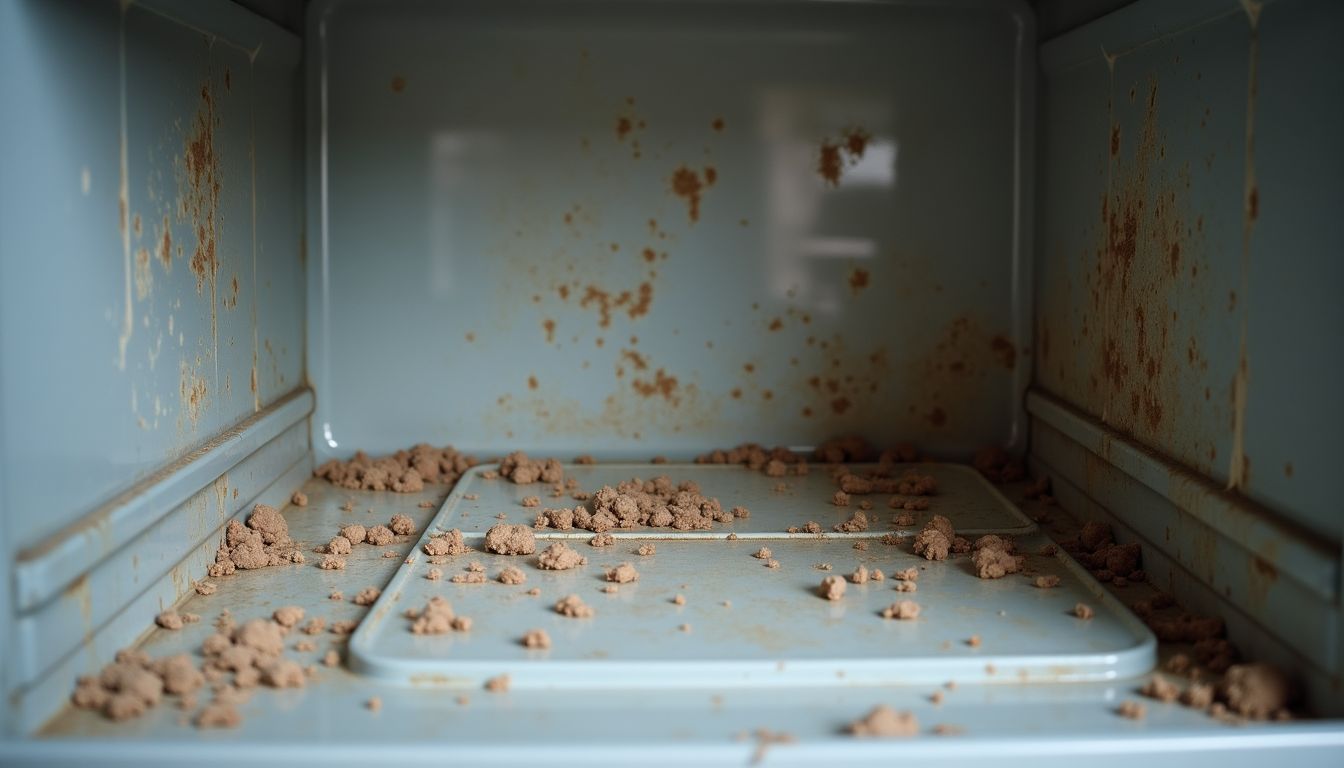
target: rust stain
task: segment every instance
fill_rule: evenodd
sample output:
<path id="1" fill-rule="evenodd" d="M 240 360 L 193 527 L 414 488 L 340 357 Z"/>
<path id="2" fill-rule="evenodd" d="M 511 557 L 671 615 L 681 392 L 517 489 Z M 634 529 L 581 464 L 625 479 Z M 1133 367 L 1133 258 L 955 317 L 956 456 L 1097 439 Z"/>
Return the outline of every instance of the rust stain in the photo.
<path id="1" fill-rule="evenodd" d="M 730 392 L 731 397 L 734 399 L 740 399 L 742 396 L 742 391 L 740 387 L 734 387 Z"/>
<path id="2" fill-rule="evenodd" d="M 1121 138 L 1121 130 L 1118 123 L 1112 126 L 1110 141 L 1110 153 L 1112 157 L 1117 157 L 1119 154 Z"/>
<path id="3" fill-rule="evenodd" d="M 774 318 L 770 323 L 768 327 L 769 331 L 773 332 L 781 330 L 783 327 L 783 321 L 779 318 Z"/>
<path id="4" fill-rule="evenodd" d="M 865 288 L 869 285 L 870 277 L 868 270 L 860 268 L 855 268 L 850 274 L 848 280 L 849 285 L 853 294 L 858 295 Z"/>
<path id="5" fill-rule="evenodd" d="M 652 263 L 657 259 L 657 253 L 651 248 L 645 247 L 642 252 L 642 255 L 645 261 Z"/>
<path id="6" fill-rule="evenodd" d="M 669 375 L 660 367 L 655 373 L 654 379 L 650 381 L 635 379 L 631 382 L 632 388 L 643 397 L 648 398 L 659 396 L 673 405 L 680 403 L 677 395 L 678 381 L 676 377 Z"/>
<path id="7" fill-rule="evenodd" d="M 224 71 L 223 81 L 227 92 L 231 92 L 231 70 L 226 67 Z"/>
<path id="8" fill-rule="evenodd" d="M 841 155 L 841 147 L 824 139 L 819 146 L 817 166 L 817 172 L 826 183 L 831 186 L 837 186 L 843 170 L 843 163 Z"/>
<path id="9" fill-rule="evenodd" d="M 688 208 L 688 214 L 691 222 L 697 222 L 699 218 L 702 191 L 704 186 L 700 177 L 695 171 L 683 165 L 675 170 L 671 178 L 671 187 L 674 194 L 686 201 Z"/>
<path id="10" fill-rule="evenodd" d="M 407 79 L 401 75 L 394 75 L 390 82 L 391 91 L 395 93 L 400 93 L 404 92 L 407 86 Z"/>
<path id="11" fill-rule="evenodd" d="M 947 415 L 943 408 L 936 406 L 929 411 L 926 417 L 929 423 L 935 427 L 941 427 L 945 425 L 947 421 Z"/>
<path id="12" fill-rule="evenodd" d="M 861 128 L 857 127 L 852 127 L 846 131 L 843 137 L 845 149 L 850 158 L 851 162 L 855 162 L 861 159 L 871 138 L 870 134 Z"/>
<path id="13" fill-rule="evenodd" d="M 623 141 L 626 137 L 633 129 L 633 125 L 632 120 L 628 117 L 622 116 L 617 119 L 616 126 L 616 136 L 619 141 Z"/>
<path id="14" fill-rule="evenodd" d="M 137 300 L 143 301 L 150 296 L 153 284 L 153 277 L 151 256 L 148 250 L 142 247 L 135 251 L 135 269 L 134 278 Z"/>
<path id="15" fill-rule="evenodd" d="M 990 341 L 991 352 L 1004 368 L 1011 369 L 1015 368 L 1017 354 L 1015 346 L 1012 342 L 1002 335 L 995 335 Z"/>
<path id="16" fill-rule="evenodd" d="M 194 370 L 187 363 L 183 362 L 180 368 L 179 390 L 182 413 L 186 415 L 194 429 L 207 404 L 207 386 L 205 380 L 196 374 Z"/>
<path id="17" fill-rule="evenodd" d="M 852 404 L 848 397 L 841 396 L 833 399 L 830 402 L 831 411 L 838 415 L 842 415 L 847 411 L 848 411 Z"/>
<path id="18" fill-rule="evenodd" d="M 556 287 L 557 293 L 562 301 L 567 301 L 570 293 L 570 289 L 568 285 L 562 284 Z"/>
<path id="19" fill-rule="evenodd" d="M 476 336 L 474 332 L 468 332 L 464 334 L 465 341 L 468 343 L 472 343 L 476 340 Z"/>
<path id="20" fill-rule="evenodd" d="M 182 197 L 184 212 L 195 225 L 197 242 L 188 266 L 196 277 L 196 293 L 201 296 L 205 283 L 209 284 L 212 348 L 217 350 L 218 324 L 216 309 L 218 301 L 217 284 L 219 265 L 217 254 L 217 241 L 220 199 L 220 160 L 215 150 L 214 131 L 219 123 L 209 78 L 200 88 L 200 102 L 183 153 L 186 189 Z"/>
<path id="21" fill-rule="evenodd" d="M 762 398 L 767 401 L 772 400 L 774 396 L 773 390 L 768 389 L 762 390 Z"/>
<path id="22" fill-rule="evenodd" d="M 648 367 L 647 359 L 637 351 L 629 349 L 624 349 L 621 353 L 622 358 L 629 360 L 632 366 L 636 370 L 646 370 Z"/>
<path id="23" fill-rule="evenodd" d="M 703 171 L 705 182 L 705 186 L 711 186 L 715 184 L 717 180 L 717 169 L 713 166 L 706 166 Z"/>
<path id="24" fill-rule="evenodd" d="M 547 343 L 553 343 L 556 325 L 555 320 L 548 318 L 543 321 L 542 325 L 544 329 Z"/>
<path id="25" fill-rule="evenodd" d="M 1284 475 L 1288 478 L 1292 478 L 1294 473 L 1293 463 L 1289 462 L 1284 464 Z"/>
<path id="26" fill-rule="evenodd" d="M 133 234 L 138 238 L 142 237 L 143 233 L 142 219 L 139 213 L 137 213 L 133 216 L 132 223 Z"/>
<path id="27" fill-rule="evenodd" d="M 1272 582 L 1277 580 L 1278 576 L 1277 568 L 1271 563 L 1262 558 L 1258 555 L 1252 555 L 1252 562 L 1255 572 L 1265 580 Z"/>
<path id="28" fill-rule="evenodd" d="M 1258 185 L 1252 185 L 1247 197 L 1246 210 L 1247 215 L 1252 223 L 1258 219 L 1259 204 L 1258 201 Z"/>
<path id="29" fill-rule="evenodd" d="M 538 381 L 535 375 L 529 375 L 527 382 L 528 388 L 532 390 L 538 389 Z"/>
<path id="30" fill-rule="evenodd" d="M 721 117 L 717 117 L 711 122 L 711 127 L 714 131 L 718 132 L 722 132 L 725 127 L 725 120 Z"/>
<path id="31" fill-rule="evenodd" d="M 167 215 L 163 217 L 162 232 L 159 242 L 157 256 L 162 266 L 166 272 L 171 270 L 172 262 L 172 244 L 170 223 Z"/>

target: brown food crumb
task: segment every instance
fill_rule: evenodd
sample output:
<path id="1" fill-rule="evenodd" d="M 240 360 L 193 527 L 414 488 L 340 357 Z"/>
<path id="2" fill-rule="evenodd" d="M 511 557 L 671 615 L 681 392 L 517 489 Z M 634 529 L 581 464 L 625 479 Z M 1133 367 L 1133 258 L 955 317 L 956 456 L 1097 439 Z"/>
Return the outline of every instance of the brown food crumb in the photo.
<path id="1" fill-rule="evenodd" d="M 1056 588 L 1060 583 L 1060 577 L 1053 575 L 1037 576 L 1032 583 L 1035 587 L 1043 589 Z"/>
<path id="2" fill-rule="evenodd" d="M 753 553 L 753 557 L 764 560 L 770 559 L 772 556 L 772 551 L 767 547 L 761 547 L 757 552 Z"/>
<path id="3" fill-rule="evenodd" d="M 580 597 L 576 594 L 566 595 L 554 605 L 555 612 L 563 616 L 574 618 L 591 618 L 594 614 L 593 609 L 584 603 Z"/>
<path id="4" fill-rule="evenodd" d="M 456 616 L 450 604 L 438 596 L 430 597 L 426 605 L 413 620 L 410 630 L 413 634 L 434 635 L 446 634 L 452 631 L 468 631 L 471 626 L 471 618 L 462 616 Z"/>
<path id="5" fill-rule="evenodd" d="M 351 634 L 357 625 L 357 621 L 352 620 L 333 621 L 329 627 L 329 632 L 333 634 L 341 636 Z"/>
<path id="6" fill-rule="evenodd" d="M 526 574 L 520 569 L 514 566 L 505 566 L 495 578 L 502 584 L 512 585 L 523 584 L 526 580 Z"/>
<path id="7" fill-rule="evenodd" d="M 936 691 L 928 697 L 932 705 L 938 706 L 942 704 L 944 700 L 944 695 L 942 691 Z"/>
<path id="8" fill-rule="evenodd" d="M 1138 691 L 1144 696 L 1168 703 L 1176 700 L 1180 694 L 1179 688 L 1160 675 L 1155 675 Z"/>
<path id="9" fill-rule="evenodd" d="M 356 605 L 365 606 L 372 605 L 378 598 L 381 594 L 381 590 L 376 587 L 366 587 L 358 592 L 353 601 Z"/>
<path id="10" fill-rule="evenodd" d="M 656 547 L 652 544 L 646 543 L 641 545 L 637 548 L 636 553 L 641 556 L 651 556 L 656 554 Z"/>
<path id="11" fill-rule="evenodd" d="M 295 491 L 291 497 L 291 503 L 296 506 L 301 507 L 307 506 L 308 502 L 308 498 L 307 495 L 300 491 Z"/>
<path id="12" fill-rule="evenodd" d="M 1073 613 L 1078 619 L 1088 620 L 1092 619 L 1094 615 L 1094 611 L 1089 605 L 1082 603 L 1078 603 L 1074 608 Z"/>
<path id="13" fill-rule="evenodd" d="M 339 535 L 332 538 L 326 546 L 320 549 L 323 553 L 331 555 L 349 555 L 352 551 L 352 544 L 345 536 Z"/>
<path id="14" fill-rule="evenodd" d="M 344 601 L 343 592 L 338 590 L 330 593 L 327 599 L 334 601 Z"/>
<path id="15" fill-rule="evenodd" d="M 838 490 L 833 494 L 832 501 L 833 506 L 845 507 L 850 504 L 850 498 L 849 494 L 842 490 Z"/>
<path id="16" fill-rule="evenodd" d="M 305 610 L 300 606 L 284 606 L 275 610 L 272 616 L 275 622 L 284 627 L 288 628 L 296 626 L 305 617 Z"/>
<path id="17" fill-rule="evenodd" d="M 765 567 L 771 569 L 778 569 L 780 566 L 780 562 L 772 558 L 767 560 L 763 563 Z"/>
<path id="18" fill-rule="evenodd" d="M 1268 719 L 1290 704 L 1294 691 L 1290 680 L 1275 666 L 1265 663 L 1237 664 L 1228 668 L 1217 691 L 1231 711 L 1254 720 Z"/>
<path id="19" fill-rule="evenodd" d="M 203 708 L 196 716 L 194 723 L 197 728 L 236 728 L 241 722 L 241 717 L 236 707 L 230 703 L 215 701 Z"/>
<path id="20" fill-rule="evenodd" d="M 325 555 L 319 567 L 324 570 L 343 570 L 347 564 L 344 558 L 333 555 Z"/>
<path id="21" fill-rule="evenodd" d="M 479 499 L 479 494 L 473 493 L 465 494 L 461 497 L 465 500 L 470 501 L 474 501 Z M 488 479 L 494 479 L 492 478 L 485 478 Z M 484 473 L 482 476 L 484 477 Z"/>
<path id="22" fill-rule="evenodd" d="M 314 617 L 307 622 L 301 630 L 304 634 L 311 635 L 321 634 L 326 629 L 326 620 L 320 617 Z"/>
<path id="23" fill-rule="evenodd" d="M 487 531 L 485 537 L 485 547 L 487 551 L 504 555 L 529 555 L 535 552 L 535 537 L 531 529 L 524 525 L 497 524 Z"/>
<path id="24" fill-rule="evenodd" d="M 534 495 L 524 497 L 521 501 L 521 505 L 524 507 L 536 507 L 540 505 L 540 498 Z"/>
<path id="25" fill-rule="evenodd" d="M 852 533 L 866 531 L 870 525 L 866 513 L 861 510 L 856 510 L 848 519 L 832 527 L 837 532 Z"/>
<path id="26" fill-rule="evenodd" d="M 1133 720 L 1140 720 L 1146 718 L 1146 707 L 1142 704 L 1138 702 L 1130 700 L 1125 700 L 1120 703 L 1116 711 L 1120 716 Z"/>
<path id="27" fill-rule="evenodd" d="M 867 582 L 870 577 L 868 569 L 864 565 L 859 565 L 851 574 L 849 578 L 852 583 L 859 584 L 863 584 Z"/>
<path id="28" fill-rule="evenodd" d="M 339 652 L 334 649 L 329 649 L 324 655 L 322 661 L 323 664 L 328 667 L 337 667 L 340 663 L 340 657 Z"/>
<path id="29" fill-rule="evenodd" d="M 897 581 L 894 588 L 897 592 L 913 592 L 917 591 L 917 584 L 912 581 Z"/>
<path id="30" fill-rule="evenodd" d="M 1202 710 L 1207 708 L 1214 702 L 1215 689 L 1212 684 L 1194 682 L 1181 692 L 1179 698 L 1181 704 L 1188 707 Z"/>
<path id="31" fill-rule="evenodd" d="M 678 630 L 682 632 L 689 633 L 691 630 L 691 625 L 687 623 L 682 623 L 684 624 L 679 625 Z"/>
<path id="32" fill-rule="evenodd" d="M 977 634 L 972 636 L 966 640 L 966 644 L 971 647 L 980 647 L 982 643 L 981 637 Z"/>
<path id="33" fill-rule="evenodd" d="M 366 533 L 366 541 L 373 546 L 384 546 L 393 542 L 395 537 L 391 529 L 386 526 L 380 525 L 375 525 L 368 529 Z"/>
<path id="34" fill-rule="evenodd" d="M 207 581 L 200 581 L 192 583 L 194 590 L 198 595 L 207 596 L 214 594 L 217 590 L 217 586 L 215 583 Z"/>
<path id="35" fill-rule="evenodd" d="M 158 626 L 170 630 L 180 630 L 184 625 L 183 619 L 175 610 L 168 610 L 157 615 L 155 621 Z"/>
<path id="36" fill-rule="evenodd" d="M 423 509 L 431 509 L 435 507 L 434 502 L 427 500 L 425 500 L 418 503 L 416 507 Z"/>
<path id="37" fill-rule="evenodd" d="M 846 587 L 845 580 L 839 576 L 827 576 L 822 580 L 818 590 L 820 596 L 828 600 L 838 600 L 843 597 Z"/>
<path id="38" fill-rule="evenodd" d="M 918 617 L 920 612 L 920 606 L 912 601 L 907 600 L 903 600 L 891 604 L 881 612 L 882 618 L 903 620 L 914 619 Z"/>
<path id="39" fill-rule="evenodd" d="M 917 735 L 919 729 L 917 720 L 911 712 L 907 711 L 898 712 L 885 705 L 878 705 L 862 718 L 851 723 L 847 728 L 848 732 L 858 737 L 908 737 Z"/>
<path id="40" fill-rule="evenodd" d="M 370 711 L 377 712 L 381 710 L 382 706 L 381 697 L 375 696 L 367 700 L 366 706 Z"/>
<path id="41" fill-rule="evenodd" d="M 639 574 L 632 564 L 628 563 L 622 563 L 608 570 L 605 575 L 607 581 L 621 584 L 633 582 L 639 580 Z"/>
<path id="42" fill-rule="evenodd" d="M 550 545 L 538 555 L 538 567 L 545 570 L 566 570 L 588 564 L 587 558 L 565 544 L 561 542 L 555 542 Z"/>
<path id="43" fill-rule="evenodd" d="M 469 584 L 476 585 L 486 583 L 487 579 L 483 573 L 476 571 L 470 571 L 453 575 L 449 581 L 454 584 Z"/>
<path id="44" fill-rule="evenodd" d="M 814 564 L 814 569 L 823 571 L 827 571 L 832 570 L 833 566 L 829 563 L 822 562 Z"/>
<path id="45" fill-rule="evenodd" d="M 596 548 L 611 546 L 615 544 L 615 539 L 611 534 L 603 533 L 599 533 L 591 538 L 588 542 L 589 545 Z"/>
<path id="46" fill-rule="evenodd" d="M 521 644 L 526 648 L 535 650 L 542 649 L 549 649 L 551 646 L 551 640 L 549 634 L 543 629 L 531 629 L 526 632 L 521 640 Z"/>
<path id="47" fill-rule="evenodd" d="M 350 544 L 356 544 L 363 543 L 366 539 L 367 531 L 363 525 L 359 524 L 350 524 L 340 528 L 340 535 L 347 539 Z"/>
<path id="48" fill-rule="evenodd" d="M 442 579 L 442 570 L 436 567 L 431 567 L 426 574 L 426 579 L 432 581 L 438 581 Z"/>
<path id="49" fill-rule="evenodd" d="M 503 674 L 487 679 L 484 683 L 483 687 L 486 691 L 494 693 L 503 693 L 509 690 L 511 683 L 511 677 L 507 674 Z"/>
<path id="50" fill-rule="evenodd" d="M 455 556 L 463 554 L 468 551 L 463 539 L 462 532 L 455 528 L 447 532 L 436 536 L 432 534 L 430 539 L 422 548 L 425 554 L 432 556 Z"/>
<path id="51" fill-rule="evenodd" d="M 672 603 L 679 606 L 684 605 L 687 599 L 681 594 L 676 594 L 671 600 Z"/>
<path id="52" fill-rule="evenodd" d="M 389 522 L 388 527 L 395 535 L 412 535 L 415 531 L 414 521 L 409 516 L 402 514 L 397 514 L 392 516 Z"/>

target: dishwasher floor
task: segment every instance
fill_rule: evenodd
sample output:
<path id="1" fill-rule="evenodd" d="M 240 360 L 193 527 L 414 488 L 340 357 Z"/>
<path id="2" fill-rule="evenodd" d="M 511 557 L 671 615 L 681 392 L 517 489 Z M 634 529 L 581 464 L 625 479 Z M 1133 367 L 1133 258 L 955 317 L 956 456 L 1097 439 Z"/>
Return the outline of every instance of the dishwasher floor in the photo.
<path id="1" fill-rule="evenodd" d="M 767 763 L 888 755 L 957 759 L 1040 750 L 1039 735 L 1054 736 L 1049 752 L 1060 759 L 1122 751 L 1148 737 L 1187 735 L 1205 748 L 1228 748 L 1239 738 L 1255 738 L 1257 747 L 1285 739 L 1319 738 L 1311 723 L 1250 724 L 1235 729 L 1194 710 L 1144 699 L 1136 693 L 1146 676 L 1066 683 L 1004 677 L 992 683 L 946 681 L 874 686 L 855 675 L 837 676 L 829 685 L 746 686 L 731 682 L 690 686 L 624 685 L 609 688 L 517 689 L 496 693 L 431 684 L 403 685 L 320 665 L 319 660 L 332 647 L 346 654 L 346 638 L 327 633 L 319 636 L 290 635 L 288 647 L 303 638 L 317 641 L 313 652 L 287 654 L 318 669 L 304 689 L 256 689 L 239 708 L 244 719 L 238 729 L 199 732 L 171 700 L 132 722 L 113 723 L 98 713 L 67 708 L 40 732 L 44 739 L 87 741 L 94 757 L 98 745 L 115 739 L 122 760 L 173 760 L 173 744 L 207 741 L 233 745 L 218 757 L 223 762 L 249 758 L 279 764 L 291 756 L 331 753 L 332 762 L 432 758 L 448 754 L 466 763 L 527 760 L 627 763 L 683 762 L 693 753 L 712 761 L 746 763 L 765 747 Z M 418 536 L 407 536 L 388 547 L 357 546 L 344 570 L 321 570 L 314 555 L 304 564 L 242 572 L 216 581 L 220 588 L 211 596 L 190 595 L 177 609 L 202 615 L 201 621 L 177 631 L 151 630 L 139 646 L 152 656 L 197 652 L 217 615 L 227 609 L 239 623 L 294 604 L 330 622 L 363 619 L 370 609 L 349 602 L 361 588 L 387 586 L 413 553 Z M 347 523 L 383 524 L 394 514 L 406 514 L 424 531 L 448 496 L 446 486 L 430 486 L 422 493 L 351 492 L 312 478 L 303 487 L 310 504 L 283 509 L 293 537 L 311 551 Z M 847 735 L 844 727 L 880 703 L 914 712 L 923 734 L 947 734 L 939 739 L 860 740 Z M 790 540 L 787 567 L 809 584 L 826 576 L 812 564 L 829 559 L 840 573 L 864 554 L 831 539 Z M 609 555 L 574 541 L 593 562 L 585 569 L 599 621 L 609 608 L 594 579 L 597 561 L 638 560 L 612 549 Z M 795 613 L 778 617 L 780 623 L 809 624 L 824 620 L 831 606 L 816 596 L 800 595 Z M 1148 715 L 1140 721 L 1121 718 L 1115 710 L 1126 698 L 1144 702 Z M 1111 594 L 1130 602 L 1155 594 L 1147 584 L 1132 584 Z M 695 611 L 725 610 L 712 595 L 695 596 Z M 1229 754 L 1229 764 L 1250 764 L 1257 752 L 1248 746 Z M 945 654 L 961 655 L 964 638 L 948 632 Z M 674 630 L 682 621 L 670 603 L 661 629 Z M 1068 532 L 1066 516 L 1055 506 L 1052 533 Z M 744 559 L 759 541 L 730 542 Z M 711 619 L 690 619 L 694 633 L 710 631 Z M 498 584 L 451 587 L 460 590 L 506 589 Z M 1006 496 L 1020 499 L 1023 486 L 1003 486 Z M 935 611 L 932 592 L 914 594 Z M 885 547 L 871 538 L 868 554 Z M 382 705 L 376 712 L 367 703 L 376 696 Z M 328 599 L 338 589 L 346 600 Z M 650 466 L 647 477 L 665 471 Z"/>

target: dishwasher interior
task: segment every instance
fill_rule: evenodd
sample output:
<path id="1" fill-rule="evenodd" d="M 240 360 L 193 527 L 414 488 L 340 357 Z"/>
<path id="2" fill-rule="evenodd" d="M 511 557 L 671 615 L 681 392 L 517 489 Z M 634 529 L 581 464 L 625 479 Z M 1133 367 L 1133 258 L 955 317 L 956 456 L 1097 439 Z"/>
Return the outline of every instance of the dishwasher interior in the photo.
<path id="1" fill-rule="evenodd" d="M 0 320 L 0 652 L 5 764 L 421 761 L 449 756 L 469 764 L 820 763 L 915 757 L 935 763 L 1120 761 L 1337 764 L 1344 753 L 1344 648 L 1339 635 L 1344 514 L 1328 478 L 1344 458 L 1341 366 L 1344 136 L 1344 6 L 1326 0 L 753 2 L 306 0 L 12 0 L 0 11 Z"/>

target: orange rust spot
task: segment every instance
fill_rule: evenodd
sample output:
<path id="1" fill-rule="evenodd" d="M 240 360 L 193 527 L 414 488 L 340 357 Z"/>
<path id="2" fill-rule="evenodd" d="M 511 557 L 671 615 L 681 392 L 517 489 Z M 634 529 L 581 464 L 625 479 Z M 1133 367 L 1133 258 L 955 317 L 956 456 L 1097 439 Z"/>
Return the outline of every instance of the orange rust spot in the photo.
<path id="1" fill-rule="evenodd" d="M 1117 123 L 1112 129 L 1110 139 L 1110 152 L 1112 157 L 1118 156 L 1120 147 L 1120 139 L 1121 135 L 1120 131 L 1120 127 Z"/>
<path id="2" fill-rule="evenodd" d="M 605 342 L 604 337 L 597 337 L 594 342 L 596 346 L 600 348 L 604 346 Z"/>
<path id="3" fill-rule="evenodd" d="M 200 106 L 195 117 L 193 130 L 187 142 L 184 155 L 184 165 L 188 187 L 183 204 L 196 226 L 197 244 L 189 265 L 197 280 L 197 293 L 201 293 L 207 279 L 210 284 L 213 303 L 218 266 L 216 251 L 217 218 L 220 198 L 219 165 L 213 140 L 213 131 L 217 123 L 213 96 L 208 81 L 200 90 Z"/>
<path id="4" fill-rule="evenodd" d="M 823 140 L 819 147 L 817 170 L 822 179 L 830 186 L 837 186 L 843 169 L 843 164 L 839 145 Z"/>
<path id="5" fill-rule="evenodd" d="M 405 77 L 401 75 L 395 75 L 391 80 L 390 86 L 392 91 L 395 93 L 402 93 L 406 89 L 407 81 Z"/>
<path id="6" fill-rule="evenodd" d="M 711 186 L 717 181 L 717 169 L 713 166 L 706 166 L 703 171 L 705 180 L 705 186 Z"/>
<path id="7" fill-rule="evenodd" d="M 870 280 L 870 276 L 867 270 L 860 268 L 856 268 L 851 273 L 848 279 L 849 284 L 853 293 L 857 295 L 868 286 Z"/>
<path id="8" fill-rule="evenodd" d="M 616 135 L 619 140 L 624 140 L 627 135 L 633 130 L 633 126 L 631 120 L 627 117 L 622 116 L 617 119 L 616 128 Z"/>
<path id="9" fill-rule="evenodd" d="M 806 418 L 810 418 L 813 414 L 813 411 L 811 407 L 804 406 L 801 411 L 801 415 Z"/>
<path id="10" fill-rule="evenodd" d="M 572 224 L 573 220 L 573 216 L 571 212 L 567 212 L 563 215 L 563 219 L 566 224 Z"/>
<path id="11" fill-rule="evenodd" d="M 841 396 L 830 401 L 831 410 L 837 415 L 844 414 L 850 407 L 852 403 L 847 397 Z"/>
<path id="12" fill-rule="evenodd" d="M 1277 569 L 1273 564 L 1257 555 L 1253 555 L 1252 561 L 1255 571 L 1261 576 L 1270 581 L 1275 581 L 1278 577 L 1278 573 Z"/>
<path id="13" fill-rule="evenodd" d="M 692 222 L 698 221 L 702 189 L 702 181 L 696 172 L 684 166 L 682 166 L 675 170 L 671 178 L 671 185 L 673 193 L 687 201 L 689 217 Z"/>
<path id="14" fill-rule="evenodd" d="M 619 244 L 615 242 L 611 242 L 609 248 L 614 253 L 619 252 L 620 248 Z"/>
<path id="15" fill-rule="evenodd" d="M 1253 185 L 1248 193 L 1247 206 L 1247 214 L 1251 222 L 1255 221 L 1258 217 L 1258 185 Z"/>
<path id="16" fill-rule="evenodd" d="M 621 356 L 630 361 L 633 367 L 637 370 L 646 370 L 648 366 L 646 358 L 634 350 L 622 350 Z"/>
<path id="17" fill-rule="evenodd" d="M 464 334 L 465 340 L 469 343 L 473 343 L 476 337 L 474 332 L 468 332 Z"/>
<path id="18" fill-rule="evenodd" d="M 847 130 L 844 136 L 844 145 L 846 152 L 850 155 L 851 161 L 856 161 L 862 157 L 866 150 L 867 145 L 871 138 L 869 134 L 861 128 L 854 127 Z"/>
<path id="19" fill-rule="evenodd" d="M 657 253 L 651 248 L 647 247 L 643 249 L 642 254 L 645 261 L 652 263 L 657 259 Z"/>
<path id="20" fill-rule="evenodd" d="M 730 394 L 732 398 L 736 399 L 740 399 L 742 395 L 742 390 L 736 387 L 731 390 Z"/>
<path id="21" fill-rule="evenodd" d="M 553 319 L 548 318 L 543 321 L 542 325 L 545 331 L 547 343 L 552 343 L 554 340 L 554 335 L 556 324 Z"/>
<path id="22" fill-rule="evenodd" d="M 559 296 L 562 301 L 566 301 L 569 296 L 570 290 L 568 286 L 564 284 L 562 284 L 557 287 L 557 292 Z"/>
<path id="23" fill-rule="evenodd" d="M 725 127 L 725 120 L 721 117 L 716 117 L 711 124 L 712 129 L 717 132 L 722 132 Z"/>
<path id="24" fill-rule="evenodd" d="M 647 222 L 648 227 L 651 234 L 656 234 L 658 225 L 656 219 L 650 218 Z"/>
<path id="25" fill-rule="evenodd" d="M 158 253 L 158 257 L 165 271 L 171 269 L 172 257 L 172 245 L 170 225 L 168 216 L 165 215 L 163 221 L 163 233 L 159 244 Z"/>
<path id="26" fill-rule="evenodd" d="M 132 228 L 134 233 L 137 238 L 141 237 L 143 233 L 142 219 L 139 213 L 137 213 L 133 216 L 132 223 Z"/>
<path id="27" fill-rule="evenodd" d="M 675 377 L 667 375 L 664 370 L 660 368 L 655 373 L 653 381 L 646 381 L 638 379 L 632 380 L 631 384 L 633 389 L 642 396 L 647 398 L 656 396 L 660 396 L 667 401 L 676 404 L 680 401 L 676 396 L 678 382 Z"/>
<path id="28" fill-rule="evenodd" d="M 782 329 L 783 323 L 780 318 L 776 318 L 771 321 L 768 327 L 769 330 L 773 332 Z"/>
<path id="29" fill-rule="evenodd" d="M 749 374 L 755 372 L 755 365 L 752 363 L 745 363 L 743 367 L 745 372 Z"/>
<path id="30" fill-rule="evenodd" d="M 529 389 L 536 390 L 538 387 L 538 381 L 535 375 L 529 375 L 528 380 L 528 385 Z"/>
<path id="31" fill-rule="evenodd" d="M 991 340 L 990 344 L 991 350 L 996 358 L 1000 361 L 1004 368 L 1011 369 L 1015 367 L 1016 357 L 1016 349 L 1012 342 L 1001 335 L 996 335 Z"/>
<path id="32" fill-rule="evenodd" d="M 774 395 L 772 390 L 767 389 L 762 391 L 762 398 L 765 400 L 772 400 Z"/>

